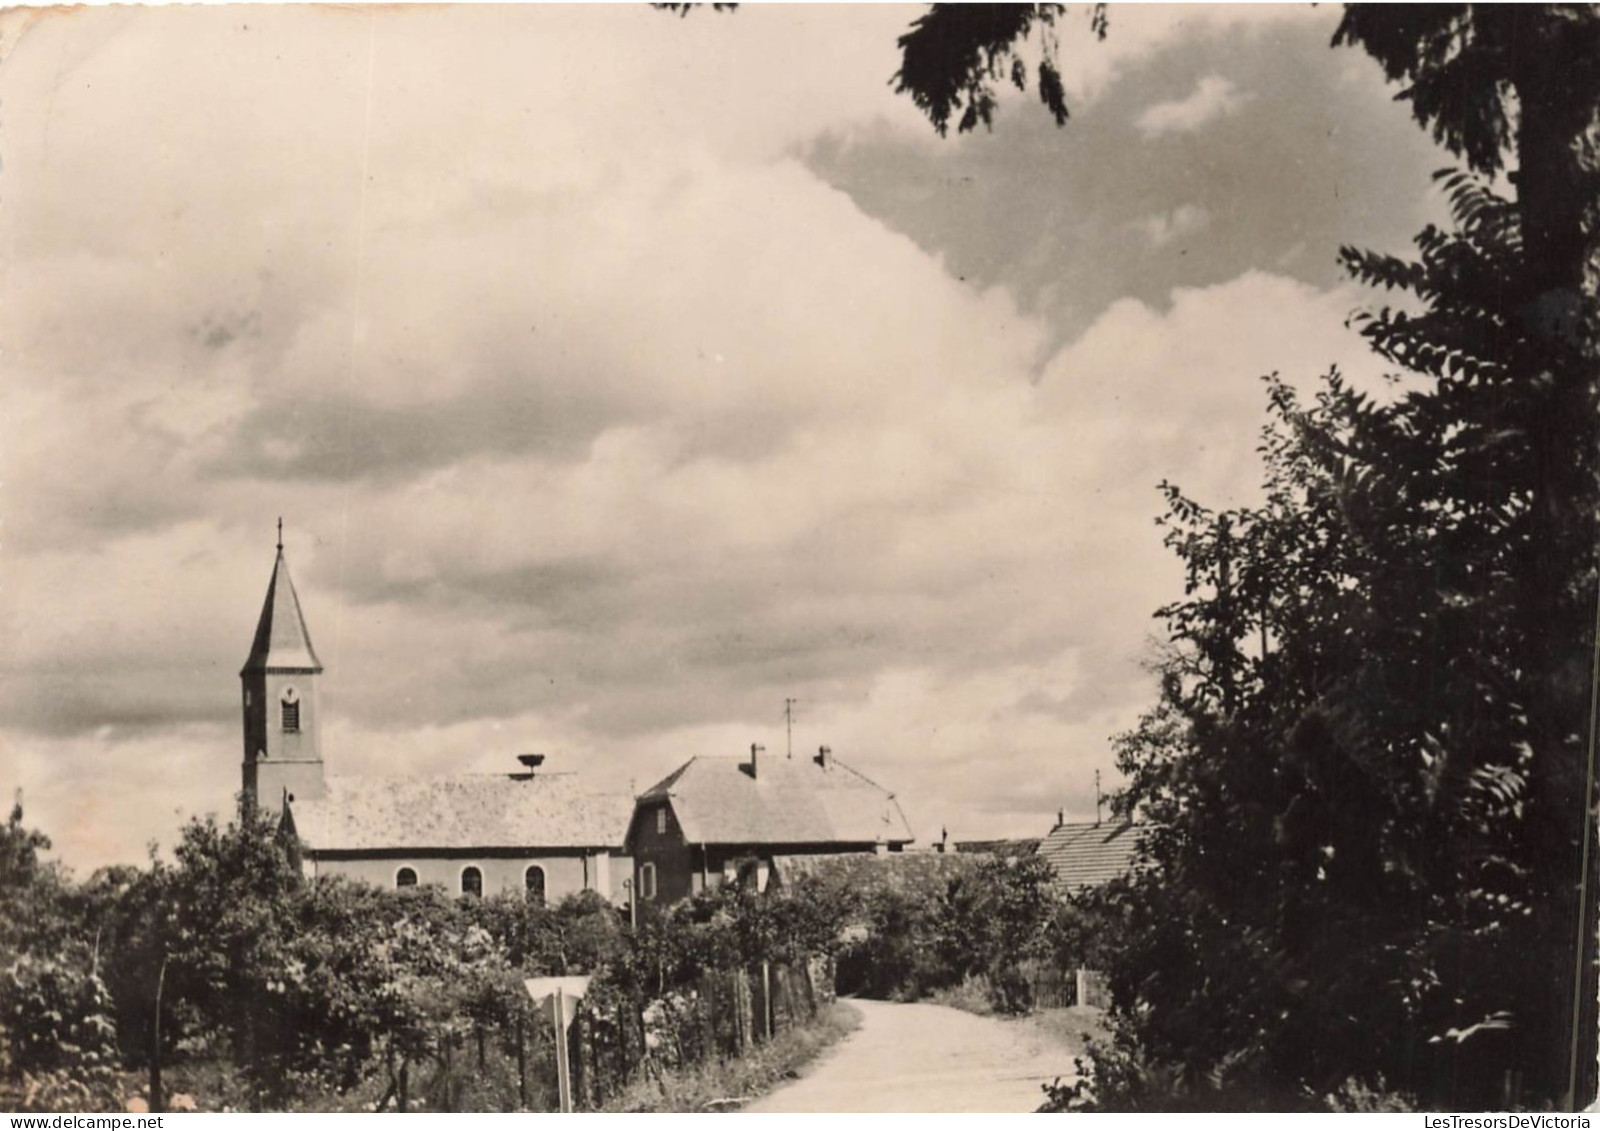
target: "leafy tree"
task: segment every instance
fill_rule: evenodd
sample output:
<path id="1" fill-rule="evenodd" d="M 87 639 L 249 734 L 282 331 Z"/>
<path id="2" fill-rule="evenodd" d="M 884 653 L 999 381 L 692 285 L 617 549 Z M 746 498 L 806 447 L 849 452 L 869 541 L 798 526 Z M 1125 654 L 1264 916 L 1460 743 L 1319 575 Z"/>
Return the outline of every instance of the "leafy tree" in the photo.
<path id="1" fill-rule="evenodd" d="M 46 835 L 25 825 L 20 793 L 0 834 L 0 953 L 12 952 L 25 945 L 38 946 L 61 941 L 60 937 L 42 937 L 42 931 L 60 931 L 65 925 L 60 920 L 59 910 L 64 896 L 64 883 L 58 866 L 42 859 L 52 844 Z"/>
<path id="2" fill-rule="evenodd" d="M 298 1093 L 346 1088 L 356 1083 L 371 1052 L 377 1020 L 373 1003 L 379 978 L 369 954 L 382 907 L 370 890 L 338 881 L 305 885 L 269 818 L 249 805 L 226 827 L 210 817 L 191 821 L 182 832 L 172 865 L 154 859 L 146 872 L 112 872 L 96 879 L 86 896 L 106 909 L 108 978 L 116 999 L 126 1053 L 150 1067 L 152 1107 L 161 1104 L 161 1067 L 185 1055 L 226 1056 L 237 1065 L 248 1105 L 281 1107 Z"/>
<path id="3" fill-rule="evenodd" d="M 1414 1032 L 1413 1019 L 1385 1011 L 1398 1002 L 1391 986 L 1410 981 L 1420 883 L 1410 851 L 1414 812 L 1406 810 L 1405 771 L 1370 734 L 1372 708 L 1388 702 L 1361 698 L 1367 594 L 1359 588 L 1361 546 L 1349 536 L 1342 517 L 1344 477 L 1331 445 L 1360 401 L 1334 375 L 1314 408 L 1302 409 L 1286 385 L 1270 386 L 1279 425 L 1266 433 L 1267 503 L 1253 510 L 1214 514 L 1169 487 L 1168 542 L 1186 562 L 1190 597 L 1163 610 L 1177 648 L 1166 665 L 1162 708 L 1121 745 L 1120 761 L 1132 780 L 1125 804 L 1138 805 L 1158 824 L 1148 847 L 1159 869 L 1132 884 L 1126 947 L 1112 957 L 1112 991 L 1145 1056 L 1173 1068 L 1177 1084 L 1195 1094 L 1220 1083 L 1272 1094 L 1299 1087 L 1331 1089 L 1345 1076 L 1377 1071 L 1386 1039 Z"/>
<path id="4" fill-rule="evenodd" d="M 1026 4 L 935 4 L 897 41 L 902 53 L 902 66 L 894 78 L 897 92 L 908 94 L 943 136 L 953 115 L 959 110 L 958 132 L 968 132 L 980 124 L 991 126 L 996 105 L 995 81 L 1010 81 L 1019 91 L 1027 88 L 1030 70 L 1020 45 L 1036 36 L 1039 56 L 1033 72 L 1039 98 L 1060 126 L 1069 118 L 1054 31 L 1056 22 L 1068 9 L 1060 3 Z M 1103 39 L 1107 28 L 1105 4 L 1088 5 L 1091 29 Z"/>
<path id="5" fill-rule="evenodd" d="M 295 960 L 296 925 L 293 906 L 302 881 L 279 840 L 272 820 L 255 806 L 242 804 L 235 822 L 223 828 L 212 817 L 189 822 L 174 851 L 176 863 L 168 884 L 166 902 L 173 912 L 167 980 L 172 991 L 189 1002 L 230 1040 L 234 1056 L 251 1084 L 254 1103 L 274 1100 L 288 1083 L 295 1037 L 292 1002 L 304 975 L 304 966 Z"/>
<path id="6" fill-rule="evenodd" d="M 27 828 L 23 823 L 24 816 L 20 790 L 4 828 L 0 833 L 0 891 L 9 894 L 37 881 L 48 871 L 48 866 L 39 856 L 51 846 L 49 838 L 40 831 Z"/>
<path id="7" fill-rule="evenodd" d="M 1514 276 L 1518 300 L 1507 305 L 1524 316 L 1532 333 L 1593 351 L 1595 273 L 1600 264 L 1600 204 L 1596 192 L 1597 156 L 1594 145 L 1600 125 L 1600 21 L 1588 5 L 1384 5 L 1348 4 L 1334 42 L 1360 46 L 1381 64 L 1390 80 L 1406 84 L 1400 95 L 1438 141 L 1483 175 L 1513 167 L 1524 261 Z"/>
<path id="8" fill-rule="evenodd" d="M 552 1047 L 521 981 L 532 974 L 587 972 L 597 975 L 582 1024 L 589 1035 L 584 1072 L 599 1072 L 600 1048 L 614 1084 L 636 1067 L 648 998 L 666 996 L 685 1027 L 675 1042 L 680 1054 L 731 1048 L 724 1034 L 675 990 L 694 981 L 713 957 L 720 975 L 768 961 L 800 962 L 838 934 L 829 897 L 812 904 L 795 892 L 761 895 L 734 885 L 672 909 L 666 920 L 636 937 L 606 900 L 586 891 L 548 908 L 513 899 L 454 899 L 435 889 L 392 892 L 333 876 L 305 882 L 272 822 L 250 807 L 225 826 L 212 817 L 188 822 L 170 864 L 153 857 L 147 868 L 107 868 L 79 886 L 42 858 L 49 840 L 24 824 L 19 806 L 0 835 L 0 1101 L 26 1110 L 117 1109 L 122 1103 L 117 1061 L 150 1069 L 150 1106 L 162 1108 L 168 1069 L 190 1088 L 203 1079 L 203 1103 L 274 1108 L 409 1108 L 417 1101 L 441 1110 L 506 1110 L 537 1105 Z M 718 977 L 710 992 L 728 998 L 732 982 Z M 742 1046 L 751 1027 L 736 1021 Z"/>
<path id="9" fill-rule="evenodd" d="M 1572 967 L 1585 828 L 1583 657 L 1593 584 L 1594 516 L 1545 499 L 1549 470 L 1526 431 L 1563 393 L 1538 368 L 1567 347 L 1525 327 L 1504 304 L 1522 257 L 1515 207 L 1467 174 L 1447 176 L 1456 230 L 1423 232 L 1417 262 L 1346 252 L 1357 276 L 1407 290 L 1422 301 L 1423 315 L 1381 310 L 1361 323 L 1376 349 L 1426 381 L 1386 399 L 1358 395 L 1334 374 L 1310 408 L 1278 381 L 1270 385 L 1276 424 L 1265 433 L 1266 505 L 1215 515 L 1169 487 L 1168 542 L 1187 563 L 1187 598 L 1162 610 L 1176 647 L 1164 670 L 1163 705 L 1121 747 L 1128 797 L 1161 825 L 1150 847 L 1158 869 L 1130 886 L 1130 947 L 1113 959 L 1113 988 L 1141 1055 L 1169 1066 L 1183 1088 L 1227 1078 L 1277 1093 L 1329 1094 L 1348 1078 L 1367 1086 L 1400 1085 L 1438 1106 L 1561 1101 L 1573 1028 L 1573 981 L 1548 975 Z M 1529 559 L 1542 554 L 1560 565 L 1532 572 L 1555 592 L 1531 594 Z"/>
<path id="10" fill-rule="evenodd" d="M 0 1086 L 13 1093 L 12 1102 L 21 1110 L 92 1110 L 116 1101 L 116 1027 L 110 995 L 98 968 L 98 955 L 68 880 L 57 864 L 42 859 L 51 842 L 43 833 L 26 826 L 20 796 L 0 833 Z"/>

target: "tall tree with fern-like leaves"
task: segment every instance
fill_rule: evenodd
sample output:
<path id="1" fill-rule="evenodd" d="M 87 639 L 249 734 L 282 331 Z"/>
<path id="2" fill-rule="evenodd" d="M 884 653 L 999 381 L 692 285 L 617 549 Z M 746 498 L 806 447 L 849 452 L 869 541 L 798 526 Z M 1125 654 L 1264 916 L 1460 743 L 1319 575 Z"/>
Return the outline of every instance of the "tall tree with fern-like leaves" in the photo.
<path id="1" fill-rule="evenodd" d="M 1106 1063 L 1112 1102 L 1148 1103 L 1157 1092 L 1196 1104 L 1249 1094 L 1312 1103 L 1344 1086 L 1399 1089 L 1436 1108 L 1585 1103 L 1593 1093 L 1593 906 L 1584 907 L 1589 795 L 1586 773 L 1595 584 L 1594 385 L 1581 336 L 1530 317 L 1522 209 L 1470 171 L 1442 175 L 1453 208 L 1452 230 L 1426 229 L 1411 259 L 1346 250 L 1345 263 L 1358 280 L 1410 296 L 1409 310 L 1382 308 L 1356 320 L 1373 346 L 1405 375 L 1391 393 L 1365 396 L 1333 375 L 1310 407 L 1274 382 L 1264 506 L 1218 515 L 1169 488 L 1168 542 L 1188 567 L 1187 597 L 1162 610 L 1173 644 L 1159 709 L 1121 745 L 1131 784 L 1123 802 L 1160 822 L 1149 871 L 1119 893 L 1135 924 L 1112 966 L 1123 1045 Z"/>
<path id="2" fill-rule="evenodd" d="M 1485 182 L 1462 173 L 1448 175 L 1457 232 L 1424 232 L 1414 262 L 1345 251 L 1346 265 L 1364 282 L 1410 291 L 1425 307 L 1420 317 L 1384 309 L 1364 320 L 1361 329 L 1384 357 L 1434 382 L 1378 455 L 1417 466 L 1416 478 L 1437 491 L 1438 556 L 1449 582 L 1447 612 L 1478 634 L 1477 676 L 1438 696 L 1439 714 L 1461 738 L 1445 750 L 1455 767 L 1515 781 L 1515 832 L 1507 854 L 1521 875 L 1501 896 L 1520 913 L 1505 916 L 1505 932 L 1523 950 L 1506 972 L 1526 987 L 1511 1015 L 1533 1095 L 1579 1104 L 1594 1096 L 1594 879 L 1591 829 L 1594 641 L 1600 414 L 1600 10 L 1591 5 L 1454 5 L 1402 7 L 1355 5 L 1348 7 L 1335 41 L 1360 46 L 1380 62 L 1424 124 L 1481 179 L 1505 172 L 1515 192 L 1503 200 Z"/>
<path id="3" fill-rule="evenodd" d="M 1472 505 L 1488 513 L 1499 584 L 1479 605 L 1483 620 L 1497 623 L 1507 680 L 1499 711 L 1526 762 L 1521 840 L 1527 876 L 1529 962 L 1547 970 L 1544 1023 L 1525 1035 L 1551 1063 L 1567 1062 L 1575 1101 L 1594 1095 L 1593 882 L 1591 836 L 1583 817 L 1592 810 L 1593 667 L 1600 341 L 1600 10 L 1588 5 L 1444 6 L 1400 10 L 1354 6 L 1347 11 L 1337 39 L 1366 48 L 1404 88 L 1420 120 L 1480 175 L 1506 173 L 1516 192 L 1508 202 L 1458 176 L 1452 180 L 1463 241 L 1427 235 L 1420 265 L 1346 252 L 1347 261 L 1365 281 L 1409 289 L 1428 303 L 1421 319 L 1384 310 L 1366 321 L 1362 330 L 1385 357 L 1438 380 L 1435 433 L 1447 433 L 1465 476 L 1482 485 Z M 1578 884 L 1585 859 L 1592 863 L 1586 889 Z"/>

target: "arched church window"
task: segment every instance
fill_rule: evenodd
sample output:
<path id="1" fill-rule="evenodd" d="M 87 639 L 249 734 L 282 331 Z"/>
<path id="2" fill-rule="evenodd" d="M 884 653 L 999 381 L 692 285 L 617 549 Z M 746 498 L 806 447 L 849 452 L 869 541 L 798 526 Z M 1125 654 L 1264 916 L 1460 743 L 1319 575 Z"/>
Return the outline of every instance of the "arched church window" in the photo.
<path id="1" fill-rule="evenodd" d="M 281 702 L 282 718 L 282 730 L 292 733 L 300 731 L 300 698 L 296 690 L 291 687 L 285 689 Z"/>
<path id="2" fill-rule="evenodd" d="M 538 907 L 543 907 L 546 902 L 546 879 L 544 870 L 540 866 L 532 865 L 525 870 L 525 899 L 528 904 Z"/>
<path id="3" fill-rule="evenodd" d="M 655 898 L 657 889 L 656 876 L 656 867 L 654 863 L 642 863 L 639 868 L 639 899 L 644 900 L 651 900 Z"/>
<path id="4" fill-rule="evenodd" d="M 395 885 L 397 889 L 402 889 L 418 886 L 418 873 L 411 867 L 402 867 L 396 872 Z"/>
<path id="5" fill-rule="evenodd" d="M 483 877 L 480 869 L 475 866 L 468 866 L 461 871 L 461 894 L 476 897 L 481 897 L 483 893 Z"/>

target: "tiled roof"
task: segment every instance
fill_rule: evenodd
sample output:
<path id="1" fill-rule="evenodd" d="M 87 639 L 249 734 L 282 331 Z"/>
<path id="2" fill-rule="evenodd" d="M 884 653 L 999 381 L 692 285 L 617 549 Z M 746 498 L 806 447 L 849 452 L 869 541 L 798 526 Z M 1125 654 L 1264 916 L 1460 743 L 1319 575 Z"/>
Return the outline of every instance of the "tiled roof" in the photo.
<path id="1" fill-rule="evenodd" d="M 1141 826 L 1125 822 L 1103 824 L 1083 823 L 1057 825 L 1040 843 L 1038 853 L 1048 861 L 1054 870 L 1057 889 L 1066 895 L 1097 886 L 1128 873 L 1137 859 Z"/>
<path id="2" fill-rule="evenodd" d="M 955 853 L 992 855 L 1004 858 L 1013 858 L 1033 855 L 1037 853 L 1041 842 L 1039 837 L 1027 838 L 958 842 L 952 846 Z"/>
<path id="3" fill-rule="evenodd" d="M 833 758 L 825 768 L 812 759 L 761 758 L 758 777 L 750 776 L 748 761 L 735 757 L 696 757 L 640 796 L 641 801 L 668 798 L 687 842 L 702 844 L 746 844 L 907 843 L 915 839 L 894 794 Z"/>
<path id="4" fill-rule="evenodd" d="M 950 880 L 975 875 L 981 862 L 976 855 L 923 851 L 904 851 L 880 854 L 842 853 L 773 856 L 773 864 L 781 883 L 791 885 L 809 877 L 859 891 L 884 889 L 933 899 L 943 895 Z"/>
<path id="5" fill-rule="evenodd" d="M 270 668 L 320 672 L 322 667 L 314 652 L 282 550 L 280 545 L 256 632 L 243 671 L 258 671 Z"/>
<path id="6" fill-rule="evenodd" d="M 634 803 L 626 794 L 596 794 L 573 774 L 502 775 L 484 774 L 439 778 L 328 778 L 325 798 L 292 802 L 293 826 L 312 850 L 345 851 L 396 849 L 533 848 L 621 848 Z"/>

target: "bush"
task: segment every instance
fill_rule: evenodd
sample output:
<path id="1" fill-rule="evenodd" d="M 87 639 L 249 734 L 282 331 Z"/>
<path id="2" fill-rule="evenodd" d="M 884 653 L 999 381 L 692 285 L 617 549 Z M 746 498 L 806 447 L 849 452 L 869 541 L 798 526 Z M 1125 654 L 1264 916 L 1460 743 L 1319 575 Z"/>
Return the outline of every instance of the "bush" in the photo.
<path id="1" fill-rule="evenodd" d="M 1020 1015 L 1032 1012 L 1034 1005 L 1034 997 L 1031 983 L 1019 967 L 1014 964 L 1005 964 L 991 979 L 990 996 L 994 1011 L 1006 1015 Z"/>
<path id="2" fill-rule="evenodd" d="M 1069 908 L 1054 894 L 1052 869 L 1041 857 L 1006 859 L 976 854 L 968 856 L 908 858 L 865 858 L 848 869 L 854 876 L 894 877 L 902 869 L 910 882 L 859 883 L 855 913 L 838 956 L 840 991 L 889 1000 L 914 1000 L 982 983 L 988 995 L 984 1010 L 1017 1015 L 1034 1007 L 1031 983 L 1020 965 L 1025 962 L 1051 962 L 1080 947 L 1100 921 L 1073 911 L 1079 931 L 1070 948 L 1057 943 Z M 950 861 L 934 871 L 927 861 Z"/>

